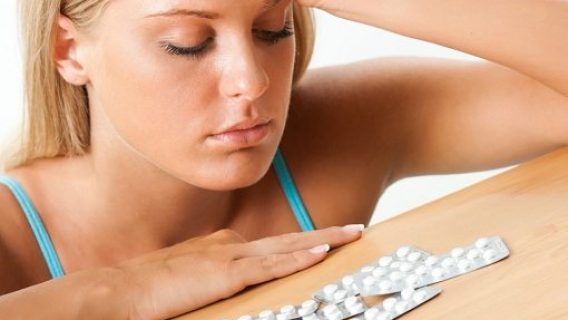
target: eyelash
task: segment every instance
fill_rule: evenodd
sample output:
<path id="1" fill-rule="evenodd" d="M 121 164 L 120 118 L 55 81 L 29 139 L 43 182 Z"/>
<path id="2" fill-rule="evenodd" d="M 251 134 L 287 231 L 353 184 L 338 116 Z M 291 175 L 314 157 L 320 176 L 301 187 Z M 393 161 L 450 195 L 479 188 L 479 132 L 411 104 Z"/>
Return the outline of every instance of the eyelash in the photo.
<path id="1" fill-rule="evenodd" d="M 211 36 L 201 44 L 193 47 L 178 47 L 166 42 L 162 43 L 162 46 L 166 51 L 168 53 L 175 56 L 187 56 L 193 58 L 198 58 L 205 54 L 209 45 L 214 39 Z M 278 31 L 258 30 L 253 30 L 258 34 L 260 39 L 266 42 L 270 45 L 274 45 L 283 39 L 294 35 L 293 28 L 293 23 L 290 21 L 288 21 L 282 30 Z"/>

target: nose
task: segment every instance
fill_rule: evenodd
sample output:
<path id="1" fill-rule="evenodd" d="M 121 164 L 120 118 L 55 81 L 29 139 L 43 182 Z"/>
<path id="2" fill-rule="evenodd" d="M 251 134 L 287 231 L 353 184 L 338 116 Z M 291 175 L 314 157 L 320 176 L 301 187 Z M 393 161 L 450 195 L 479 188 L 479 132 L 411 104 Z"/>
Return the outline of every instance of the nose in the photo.
<path id="1" fill-rule="evenodd" d="M 223 69 L 222 78 L 220 82 L 220 90 L 223 95 L 229 98 L 245 99 L 252 101 L 263 95 L 269 86 L 269 78 L 264 68 L 256 55 L 254 45 L 246 43 L 241 42 L 234 46 L 232 51 L 227 55 Z"/>

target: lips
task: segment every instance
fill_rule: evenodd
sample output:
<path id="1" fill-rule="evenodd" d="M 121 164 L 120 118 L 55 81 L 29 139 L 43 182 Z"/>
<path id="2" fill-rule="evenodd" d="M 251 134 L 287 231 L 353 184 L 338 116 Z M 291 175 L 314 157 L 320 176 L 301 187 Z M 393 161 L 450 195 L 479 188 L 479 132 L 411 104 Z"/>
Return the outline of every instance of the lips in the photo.
<path id="1" fill-rule="evenodd" d="M 214 135 L 225 134 L 235 131 L 251 129 L 260 125 L 262 125 L 266 124 L 270 122 L 270 120 L 257 118 L 258 119 L 253 119 L 239 122 L 239 123 L 229 126 L 225 129 L 221 130 L 222 131 Z"/>
<path id="2" fill-rule="evenodd" d="M 240 148 L 251 147 L 259 144 L 267 137 L 270 130 L 271 121 L 248 121 L 239 123 L 220 133 L 211 136 L 214 142 L 223 146 L 231 148 Z"/>

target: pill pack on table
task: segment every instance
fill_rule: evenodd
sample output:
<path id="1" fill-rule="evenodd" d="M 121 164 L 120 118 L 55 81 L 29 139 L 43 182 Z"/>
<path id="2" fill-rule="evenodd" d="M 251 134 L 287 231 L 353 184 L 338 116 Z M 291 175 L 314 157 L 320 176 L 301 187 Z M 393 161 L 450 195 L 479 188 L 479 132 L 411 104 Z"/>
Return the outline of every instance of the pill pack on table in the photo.
<path id="1" fill-rule="evenodd" d="M 457 247 L 445 254 L 437 256 L 413 246 L 402 246 L 393 253 L 382 257 L 361 267 L 357 271 L 345 275 L 338 280 L 324 286 L 313 294 L 312 298 L 297 306 L 291 305 L 283 306 L 279 311 L 267 310 L 263 311 L 256 316 L 246 315 L 239 317 L 238 320 L 342 320 L 346 319 L 367 320 L 391 320 L 397 318 L 437 296 L 442 290 L 429 285 L 456 277 L 479 269 L 497 262 L 507 257 L 510 253 L 504 241 L 499 237 L 478 238 L 471 246 Z M 375 306 L 367 306 L 363 297 L 389 295 L 385 300 Z"/>

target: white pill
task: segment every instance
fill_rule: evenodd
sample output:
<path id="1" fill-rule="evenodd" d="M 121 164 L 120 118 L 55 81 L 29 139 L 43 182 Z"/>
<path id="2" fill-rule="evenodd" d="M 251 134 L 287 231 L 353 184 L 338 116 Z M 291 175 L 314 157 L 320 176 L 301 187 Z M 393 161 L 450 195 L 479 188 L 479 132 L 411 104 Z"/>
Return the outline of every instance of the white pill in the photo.
<path id="1" fill-rule="evenodd" d="M 402 263 L 400 261 L 396 261 L 394 262 L 390 265 L 391 270 L 392 269 L 399 269 Z"/>
<path id="2" fill-rule="evenodd" d="M 466 271 L 471 269 L 472 267 L 472 262 L 469 260 L 463 259 L 458 262 L 458 268 L 461 270 Z"/>
<path id="3" fill-rule="evenodd" d="M 424 263 L 428 266 L 432 266 L 439 262 L 439 258 L 436 256 L 429 256 L 425 261 Z"/>
<path id="4" fill-rule="evenodd" d="M 423 302 L 426 300 L 427 294 L 425 290 L 421 289 L 421 290 L 416 291 L 413 296 L 413 300 L 418 304 Z"/>
<path id="5" fill-rule="evenodd" d="M 373 271 L 373 276 L 377 278 L 381 278 L 382 277 L 388 273 L 388 269 L 387 269 L 383 267 L 379 267 L 374 270 Z"/>
<path id="6" fill-rule="evenodd" d="M 258 314 L 259 318 L 268 320 L 270 319 L 274 319 L 275 317 L 275 315 L 273 311 L 271 310 L 265 310 L 261 312 L 260 311 L 259 316 Z"/>
<path id="7" fill-rule="evenodd" d="M 483 258 L 488 261 L 495 259 L 497 255 L 497 252 L 491 248 L 483 253 Z"/>
<path id="8" fill-rule="evenodd" d="M 313 309 L 309 308 L 300 307 L 302 308 L 298 309 L 298 315 L 302 317 L 312 314 L 314 311 Z"/>
<path id="9" fill-rule="evenodd" d="M 401 291 L 401 296 L 404 300 L 408 300 L 408 299 L 412 298 L 412 297 L 415 292 L 416 291 L 412 288 L 406 288 Z"/>
<path id="10" fill-rule="evenodd" d="M 480 238 L 475 242 L 475 246 L 480 249 L 482 249 L 486 248 L 489 244 L 489 239 L 485 238 Z"/>
<path id="11" fill-rule="evenodd" d="M 402 272 L 408 272 L 412 270 L 413 269 L 413 265 L 410 263 L 405 262 L 401 264 L 399 270 Z"/>
<path id="12" fill-rule="evenodd" d="M 334 304 L 330 304 L 323 308 L 323 313 L 327 315 L 327 314 L 331 314 L 336 312 L 340 310 L 339 309 L 338 306 Z"/>
<path id="13" fill-rule="evenodd" d="M 396 253 L 399 258 L 403 258 L 404 257 L 410 252 L 410 247 L 406 246 L 399 248 Z"/>
<path id="14" fill-rule="evenodd" d="M 358 298 L 354 296 L 350 296 L 344 301 L 344 305 L 348 308 L 354 305 L 359 302 Z"/>
<path id="15" fill-rule="evenodd" d="M 339 288 L 337 284 L 327 284 L 323 289 L 324 294 L 327 296 L 332 296 L 338 289 Z"/>
<path id="16" fill-rule="evenodd" d="M 393 319 L 393 315 L 391 313 L 387 312 L 380 312 L 380 313 L 376 315 L 375 320 L 391 320 Z"/>
<path id="17" fill-rule="evenodd" d="M 474 260 L 480 257 L 481 253 L 480 249 L 474 248 L 470 250 L 469 250 L 467 254 L 467 258 L 471 260 Z"/>
<path id="18" fill-rule="evenodd" d="M 361 272 L 363 273 L 367 273 L 371 272 L 376 268 L 373 266 L 363 266 L 365 267 L 361 268 Z"/>
<path id="19" fill-rule="evenodd" d="M 282 307 L 281 306 L 280 313 L 285 314 L 291 314 L 295 312 L 296 310 L 296 308 L 292 305 L 286 305 Z"/>
<path id="20" fill-rule="evenodd" d="M 336 301 L 341 301 L 343 300 L 347 297 L 348 293 L 347 291 L 342 289 L 343 290 L 339 290 L 333 294 L 333 299 Z"/>
<path id="21" fill-rule="evenodd" d="M 443 268 L 450 268 L 454 266 L 456 264 L 454 259 L 448 257 L 443 260 L 441 264 Z"/>
<path id="22" fill-rule="evenodd" d="M 419 260 L 422 256 L 423 255 L 419 252 L 412 252 L 407 256 L 407 260 L 411 262 L 415 262 Z"/>
<path id="23" fill-rule="evenodd" d="M 444 269 L 440 268 L 436 268 L 432 270 L 432 276 L 437 279 L 442 278 L 446 273 Z"/>
<path id="24" fill-rule="evenodd" d="M 413 274 L 412 274 L 408 276 L 407 276 L 405 280 L 408 285 L 412 287 L 414 287 L 418 285 L 419 283 L 419 277 L 417 275 Z"/>
<path id="25" fill-rule="evenodd" d="M 393 271 L 389 276 L 390 279 L 395 282 L 398 281 L 399 281 L 404 277 L 403 273 L 402 273 L 398 271 Z"/>
<path id="26" fill-rule="evenodd" d="M 353 315 L 362 313 L 365 309 L 364 305 L 360 302 L 357 302 L 351 306 L 347 307 L 348 311 Z"/>
<path id="27" fill-rule="evenodd" d="M 398 313 L 402 313 L 408 310 L 410 306 L 408 302 L 406 301 L 400 301 L 395 305 L 395 309 Z"/>
<path id="28" fill-rule="evenodd" d="M 398 301 L 396 298 L 391 297 L 386 299 L 382 302 L 382 307 L 383 305 L 384 310 L 389 311 L 393 310 L 393 309 L 395 305 Z"/>
<path id="29" fill-rule="evenodd" d="M 376 284 L 377 280 L 373 277 L 372 276 L 368 276 L 363 279 L 363 285 L 368 288 L 374 286 Z"/>
<path id="30" fill-rule="evenodd" d="M 458 258 L 464 255 L 465 251 L 463 248 L 459 247 L 452 249 L 451 254 L 452 257 L 457 258 Z"/>
<path id="31" fill-rule="evenodd" d="M 379 283 L 379 287 L 380 289 L 385 291 L 387 290 L 391 290 L 393 286 L 393 283 L 389 280 L 384 280 Z"/>
<path id="32" fill-rule="evenodd" d="M 365 311 L 364 316 L 365 320 L 375 320 L 376 317 L 379 313 L 379 309 L 375 308 L 377 307 L 373 307 Z"/>
<path id="33" fill-rule="evenodd" d="M 240 317 L 239 316 L 238 320 L 253 320 L 254 318 L 252 316 L 248 315 L 244 315 Z"/>
<path id="34" fill-rule="evenodd" d="M 306 315 L 302 317 L 302 320 L 320 320 L 318 316 L 316 314 L 312 313 L 313 314 Z"/>
<path id="35" fill-rule="evenodd" d="M 426 274 L 428 270 L 424 265 L 421 265 L 417 267 L 414 271 L 417 275 L 422 275 Z"/>
<path id="36" fill-rule="evenodd" d="M 291 319 L 291 315 L 287 314 L 277 314 L 276 316 L 276 320 L 289 320 Z"/>
<path id="37" fill-rule="evenodd" d="M 350 288 L 354 283 L 354 277 L 349 275 L 342 278 L 342 284 L 347 287 Z"/>
<path id="38" fill-rule="evenodd" d="M 380 266 L 385 267 L 392 263 L 393 259 L 391 256 L 384 256 L 379 259 L 378 262 Z"/>
<path id="39" fill-rule="evenodd" d="M 318 304 L 316 301 L 312 300 L 305 300 L 301 305 L 302 308 L 314 311 L 318 308 Z"/>

